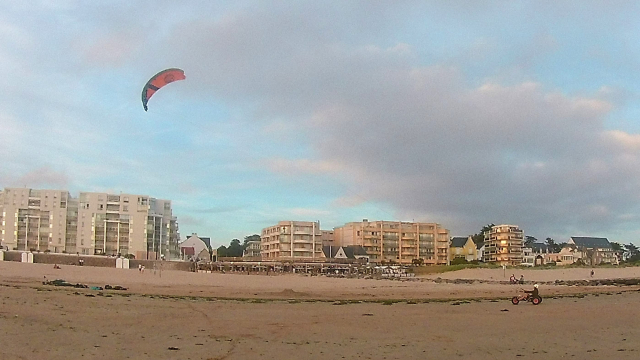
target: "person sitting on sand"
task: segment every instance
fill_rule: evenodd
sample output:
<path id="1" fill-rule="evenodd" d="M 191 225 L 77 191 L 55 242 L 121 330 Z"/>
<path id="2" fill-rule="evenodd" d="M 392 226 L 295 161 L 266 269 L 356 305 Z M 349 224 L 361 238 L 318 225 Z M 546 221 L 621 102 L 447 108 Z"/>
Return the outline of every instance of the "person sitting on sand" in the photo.
<path id="1" fill-rule="evenodd" d="M 510 283 L 514 284 L 517 283 L 517 278 L 516 280 L 515 274 L 512 274 L 510 278 Z"/>
<path id="2" fill-rule="evenodd" d="M 56 269 L 61 269 L 59 268 L 61 267 L 56 264 L 55 263 L 53 268 Z"/>
<path id="3" fill-rule="evenodd" d="M 524 284 L 524 277 L 522 274 L 519 280 L 519 284 Z"/>

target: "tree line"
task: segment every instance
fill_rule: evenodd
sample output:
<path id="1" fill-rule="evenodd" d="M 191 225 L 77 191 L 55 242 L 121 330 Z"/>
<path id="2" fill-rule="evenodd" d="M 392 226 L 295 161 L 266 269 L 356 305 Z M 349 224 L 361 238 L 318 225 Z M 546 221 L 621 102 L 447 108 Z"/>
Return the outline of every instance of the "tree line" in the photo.
<path id="1" fill-rule="evenodd" d="M 250 241 L 260 241 L 260 235 L 256 234 L 244 236 L 244 241 L 241 243 L 239 239 L 232 239 L 228 247 L 223 245 L 217 248 L 217 257 L 242 257 L 247 246 Z"/>

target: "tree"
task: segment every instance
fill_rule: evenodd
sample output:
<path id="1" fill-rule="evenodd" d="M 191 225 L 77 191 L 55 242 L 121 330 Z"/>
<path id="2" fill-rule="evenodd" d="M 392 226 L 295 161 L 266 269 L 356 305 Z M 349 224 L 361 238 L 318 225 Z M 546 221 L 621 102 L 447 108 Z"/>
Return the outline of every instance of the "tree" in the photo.
<path id="1" fill-rule="evenodd" d="M 550 251 L 554 253 L 558 253 L 566 243 L 559 243 L 561 244 L 556 243 L 554 239 L 549 237 L 547 237 L 545 242 L 547 245 Z"/>
<path id="2" fill-rule="evenodd" d="M 230 257 L 242 257 L 244 249 L 242 245 L 240 244 L 240 240 L 236 239 L 232 239 L 229 246 L 227 249 L 227 256 Z"/>
<path id="3" fill-rule="evenodd" d="M 524 247 L 531 247 L 531 243 L 532 244 L 538 241 L 537 240 L 535 237 L 531 236 L 525 236 Z"/>
<path id="4" fill-rule="evenodd" d="M 227 253 L 228 253 L 227 248 L 223 245 L 221 245 L 221 246 L 217 248 L 217 257 L 219 258 L 223 257 L 227 257 L 228 256 Z"/>
<path id="5" fill-rule="evenodd" d="M 475 244 L 480 244 L 484 242 L 485 236 L 484 234 L 492 229 L 492 227 L 496 225 L 492 223 L 482 227 L 481 232 L 473 235 L 472 236 L 472 240 L 473 240 Z"/>
<path id="6" fill-rule="evenodd" d="M 624 251 L 624 250 L 623 246 L 619 243 L 615 242 L 610 242 L 611 245 L 613 250 L 616 252 L 620 252 Z"/>
<path id="7" fill-rule="evenodd" d="M 631 243 L 624 245 L 624 246 L 627 251 L 628 251 L 629 255 L 627 259 L 628 262 L 633 262 L 640 261 L 640 251 L 638 247 Z"/>

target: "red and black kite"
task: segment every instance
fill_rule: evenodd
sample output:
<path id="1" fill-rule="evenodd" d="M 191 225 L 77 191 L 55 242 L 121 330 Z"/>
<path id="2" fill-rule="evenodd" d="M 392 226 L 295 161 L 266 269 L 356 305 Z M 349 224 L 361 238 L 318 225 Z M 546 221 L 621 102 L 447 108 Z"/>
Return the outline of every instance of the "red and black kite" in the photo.
<path id="1" fill-rule="evenodd" d="M 176 68 L 171 68 L 162 71 L 153 76 L 146 84 L 143 89 L 142 94 L 142 102 L 144 110 L 147 111 L 148 109 L 147 104 L 149 100 L 153 95 L 157 91 L 164 86 L 172 82 L 179 80 L 183 80 L 186 78 L 183 70 Z"/>

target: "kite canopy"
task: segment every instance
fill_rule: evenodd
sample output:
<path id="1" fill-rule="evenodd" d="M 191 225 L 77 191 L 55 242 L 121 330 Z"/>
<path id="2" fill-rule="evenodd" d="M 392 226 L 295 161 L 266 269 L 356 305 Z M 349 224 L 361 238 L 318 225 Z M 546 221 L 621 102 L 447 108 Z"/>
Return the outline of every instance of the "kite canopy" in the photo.
<path id="1" fill-rule="evenodd" d="M 153 76 L 146 84 L 143 89 L 142 94 L 142 102 L 144 110 L 147 111 L 148 109 L 147 104 L 149 100 L 153 95 L 157 91 L 164 86 L 172 82 L 179 80 L 183 80 L 186 78 L 183 70 L 176 68 L 171 68 L 162 71 Z"/>

